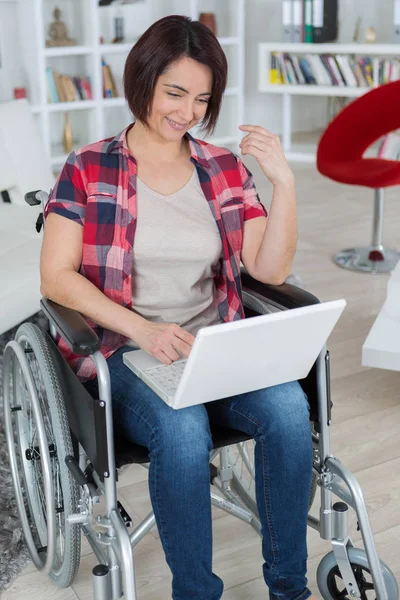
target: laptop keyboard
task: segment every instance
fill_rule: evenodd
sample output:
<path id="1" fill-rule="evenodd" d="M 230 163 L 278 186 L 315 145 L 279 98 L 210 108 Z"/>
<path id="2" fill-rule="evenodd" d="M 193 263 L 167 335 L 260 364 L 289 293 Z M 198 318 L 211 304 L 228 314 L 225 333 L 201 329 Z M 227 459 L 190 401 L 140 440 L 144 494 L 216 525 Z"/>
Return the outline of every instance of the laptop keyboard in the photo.
<path id="1" fill-rule="evenodd" d="M 145 370 L 147 376 L 150 377 L 157 386 L 162 389 L 164 393 L 170 396 L 174 394 L 177 388 L 185 367 L 187 360 L 180 360 L 175 362 L 170 365 L 164 365 L 150 368 Z"/>

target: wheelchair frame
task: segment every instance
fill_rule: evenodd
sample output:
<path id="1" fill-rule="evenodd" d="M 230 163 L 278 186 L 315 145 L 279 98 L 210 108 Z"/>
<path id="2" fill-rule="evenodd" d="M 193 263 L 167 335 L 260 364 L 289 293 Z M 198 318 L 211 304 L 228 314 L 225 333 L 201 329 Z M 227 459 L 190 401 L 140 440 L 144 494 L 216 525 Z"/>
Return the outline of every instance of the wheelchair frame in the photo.
<path id="1" fill-rule="evenodd" d="M 104 409 L 108 467 L 105 473 L 91 472 L 95 485 L 86 481 L 84 472 L 90 459 L 79 443 L 79 467 L 69 468 L 80 486 L 81 499 L 78 505 L 79 512 L 67 516 L 69 522 L 80 526 L 100 563 L 93 570 L 93 590 L 95 600 L 116 600 L 124 594 L 125 600 L 137 600 L 133 549 L 155 524 L 153 510 L 130 534 L 117 502 L 117 475 L 115 455 L 111 389 L 108 365 L 100 351 L 97 337 L 80 314 L 42 298 L 41 306 L 49 320 L 52 338 L 60 334 L 74 350 L 81 348 L 81 354 L 90 356 L 95 364 L 98 380 L 100 406 Z M 319 532 L 321 538 L 331 541 L 335 559 L 345 586 L 351 597 L 362 598 L 349 555 L 349 550 L 354 547 L 348 532 L 347 514 L 348 504 L 355 510 L 378 600 L 398 600 L 388 595 L 381 565 L 375 546 L 361 487 L 353 474 L 330 451 L 331 406 L 329 370 L 329 353 L 324 346 L 314 366 L 315 388 L 317 401 L 313 418 L 314 473 L 321 491 L 321 505 L 319 519 L 309 515 L 307 524 Z M 318 302 L 314 296 L 287 283 L 278 287 L 262 284 L 254 280 L 246 271 L 242 270 L 243 297 L 245 305 L 254 313 L 254 307 L 264 312 L 284 310 Z M 261 525 L 257 516 L 231 486 L 233 475 L 227 446 L 212 450 L 209 463 L 219 454 L 220 460 L 217 474 L 211 481 L 224 497 L 211 491 L 211 503 L 247 523 L 261 536 Z M 46 561 L 41 560 L 36 549 L 28 545 L 36 567 L 48 575 L 52 568 L 55 549 L 55 514 L 48 514 L 48 553 Z M 8 381 L 12 361 L 8 359 L 13 352 L 18 355 L 30 393 L 35 394 L 35 386 L 23 351 L 16 341 L 7 344 L 4 359 L 4 381 Z M 44 434 L 39 441 L 42 465 L 47 487 L 46 498 L 53 494 L 49 452 Z M 105 532 L 95 532 L 93 528 L 93 504 L 98 502 L 100 493 L 105 497 L 105 515 L 97 517 L 96 522 Z M 16 498 L 20 514 L 24 513 L 22 494 L 16 488 Z M 6 430 L 12 427 L 11 410 L 5 410 Z M 11 468 L 14 482 L 18 479 L 17 464 L 11 459 Z M 5 405 L 9 403 L 9 391 L 5 387 Z M 332 493 L 342 500 L 332 505 Z"/>

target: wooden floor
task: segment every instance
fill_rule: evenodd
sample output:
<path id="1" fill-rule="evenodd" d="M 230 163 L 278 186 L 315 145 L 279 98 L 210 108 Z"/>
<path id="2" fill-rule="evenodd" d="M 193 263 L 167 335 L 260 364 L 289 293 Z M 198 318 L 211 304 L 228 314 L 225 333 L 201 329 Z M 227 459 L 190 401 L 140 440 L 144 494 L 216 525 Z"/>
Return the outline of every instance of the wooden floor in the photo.
<path id="1" fill-rule="evenodd" d="M 400 373 L 365 368 L 361 367 L 361 347 L 385 298 L 388 276 L 351 273 L 336 267 L 330 258 L 337 249 L 369 243 L 371 235 L 373 194 L 369 190 L 336 184 L 321 177 L 312 166 L 294 165 L 298 188 L 299 221 L 300 235 L 294 270 L 303 280 L 305 287 L 323 300 L 345 298 L 348 303 L 346 310 L 330 339 L 329 345 L 332 363 L 332 396 L 334 403 L 332 434 L 332 450 L 357 476 L 363 488 L 380 557 L 387 562 L 400 581 Z M 263 600 L 268 597 L 261 570 L 260 540 L 250 527 L 218 510 L 214 510 L 214 570 L 225 582 L 224 600 Z M 92 598 L 91 569 L 96 562 L 89 548 L 85 544 L 79 574 L 71 590 L 58 590 L 30 565 L 3 595 L 4 600 L 43 600 L 88 600 Z M 166 600 L 170 597 L 170 577 L 156 532 L 152 532 L 140 543 L 135 552 L 138 600 Z M 122 501 L 133 516 L 144 517 L 150 509 L 147 490 L 146 472 L 138 467 L 128 467 L 119 484 Z M 400 246 L 400 208 L 397 188 L 388 193 L 385 218 L 385 241 L 389 244 Z M 319 538 L 316 532 L 309 530 L 309 579 L 311 588 L 316 594 L 315 573 L 320 560 L 330 549 L 329 544 Z M 249 162 L 262 199 L 268 205 L 271 189 L 253 162 Z M 360 536 L 353 526 L 353 539 L 360 545 Z"/>

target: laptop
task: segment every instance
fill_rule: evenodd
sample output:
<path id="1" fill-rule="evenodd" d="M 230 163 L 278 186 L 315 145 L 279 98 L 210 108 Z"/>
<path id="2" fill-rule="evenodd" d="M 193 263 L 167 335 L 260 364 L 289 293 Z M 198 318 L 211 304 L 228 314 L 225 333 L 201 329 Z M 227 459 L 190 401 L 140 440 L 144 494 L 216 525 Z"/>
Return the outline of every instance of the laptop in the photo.
<path id="1" fill-rule="evenodd" d="M 128 351 L 123 354 L 123 362 L 172 408 L 178 409 L 288 382 L 306 378 L 345 307 L 346 301 L 342 299 L 294 309 L 281 311 L 227 323 L 213 325 L 199 330 L 188 358 L 180 359 L 168 366 L 141 350 Z"/>

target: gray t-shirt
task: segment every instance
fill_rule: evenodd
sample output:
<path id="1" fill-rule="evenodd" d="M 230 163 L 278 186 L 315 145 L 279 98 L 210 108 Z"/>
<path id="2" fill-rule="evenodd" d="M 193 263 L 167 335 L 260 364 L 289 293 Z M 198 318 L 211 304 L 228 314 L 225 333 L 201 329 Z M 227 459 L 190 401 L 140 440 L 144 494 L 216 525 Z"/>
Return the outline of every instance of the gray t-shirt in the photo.
<path id="1" fill-rule="evenodd" d="M 194 335 L 201 327 L 221 322 L 215 302 L 215 289 L 214 278 L 219 269 L 222 252 L 221 238 L 214 218 L 201 188 L 195 168 L 192 175 L 183 188 L 171 195 L 165 196 L 151 189 L 137 177 L 137 225 L 134 244 L 132 278 L 132 309 L 148 320 L 155 322 L 176 323 Z"/>

